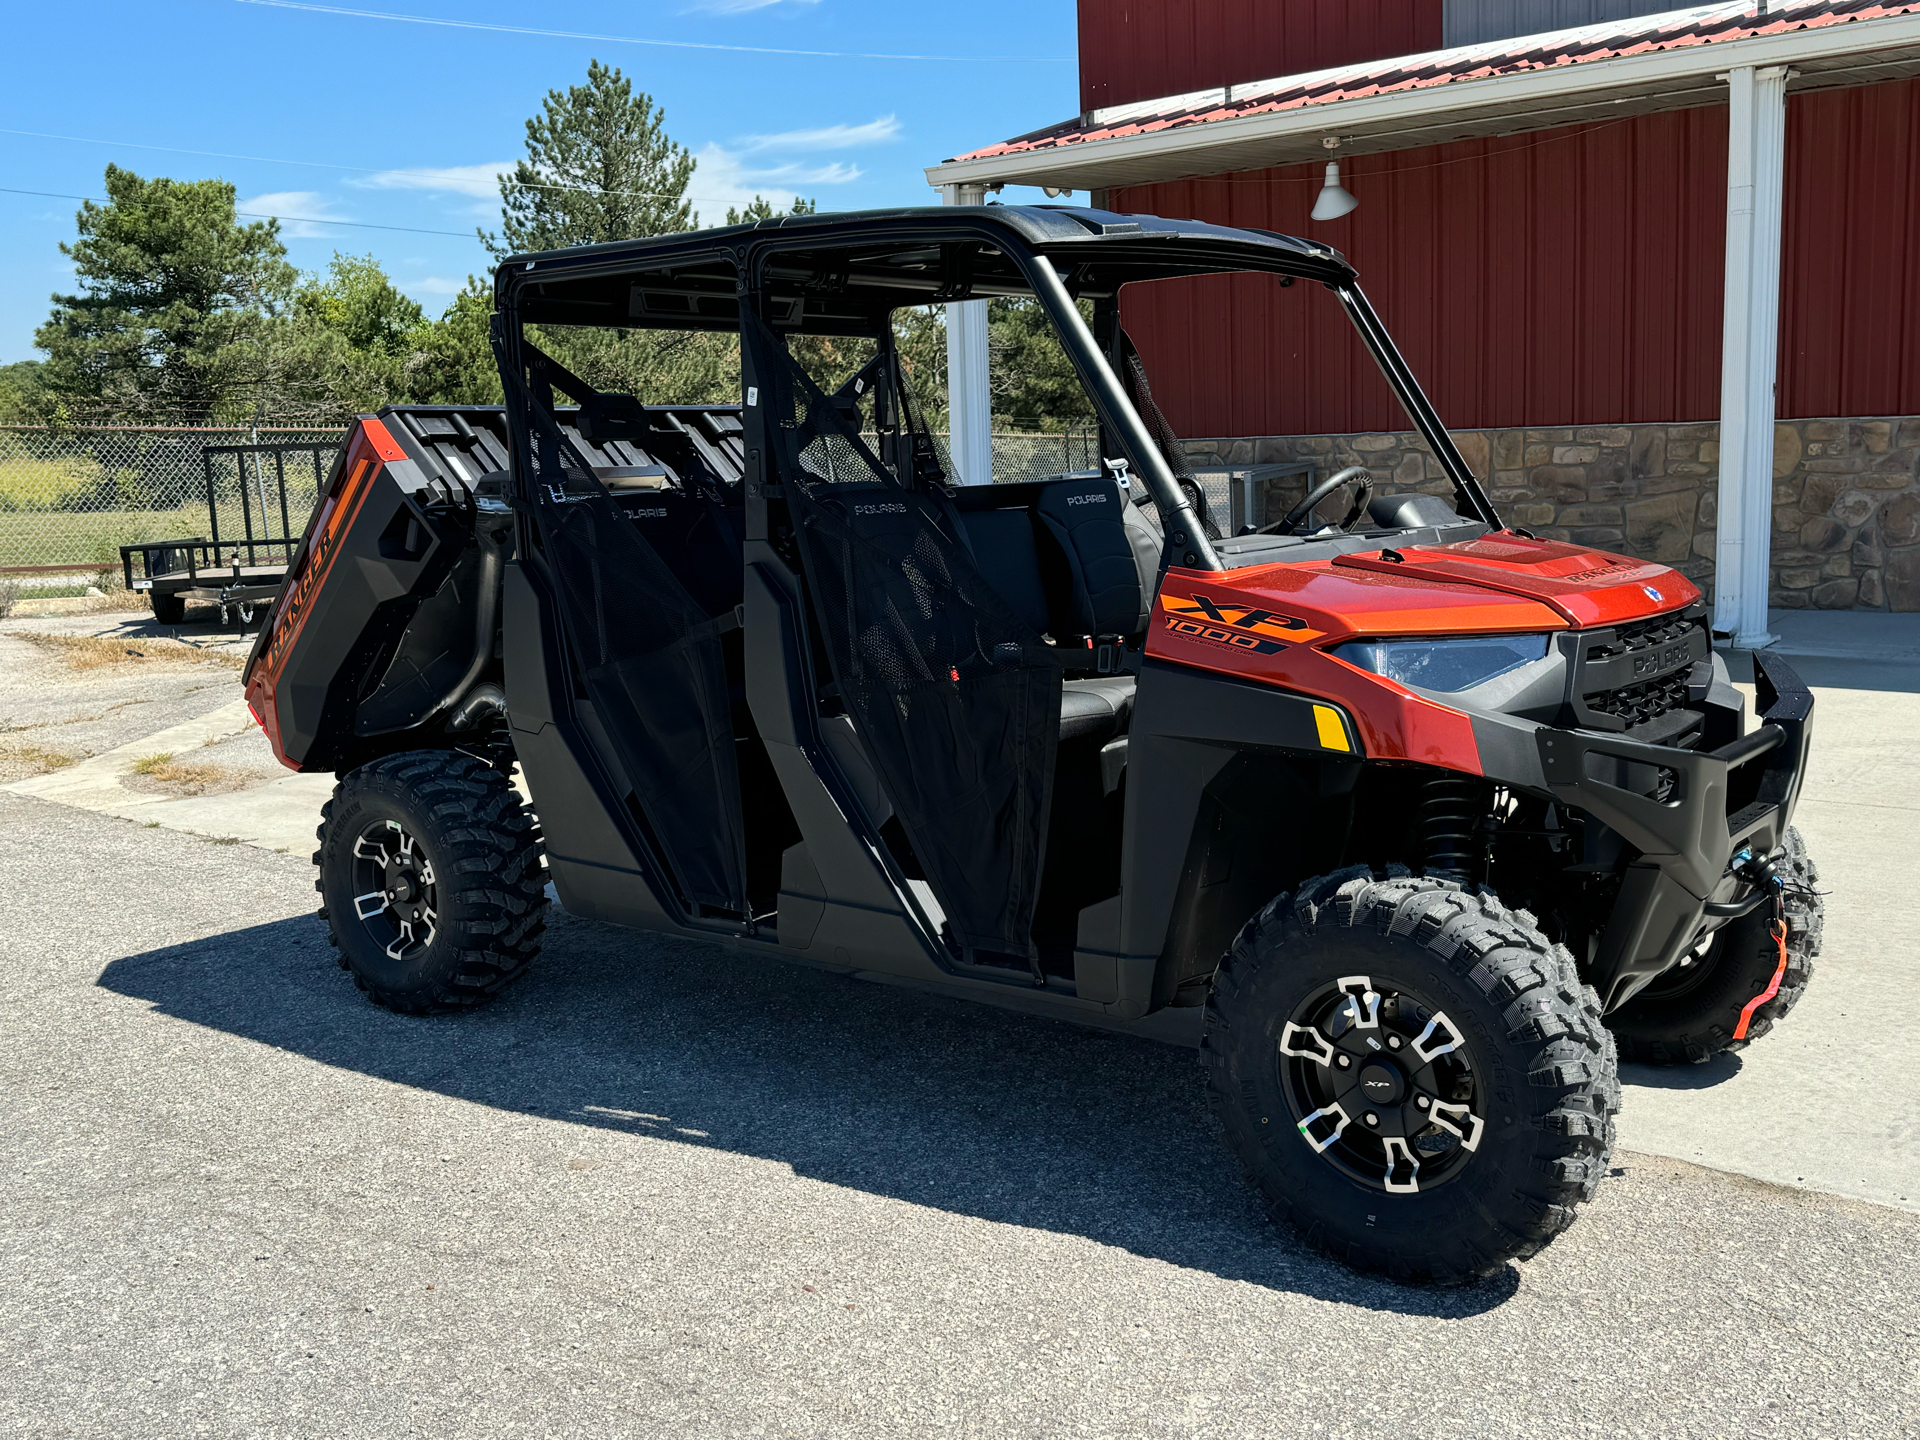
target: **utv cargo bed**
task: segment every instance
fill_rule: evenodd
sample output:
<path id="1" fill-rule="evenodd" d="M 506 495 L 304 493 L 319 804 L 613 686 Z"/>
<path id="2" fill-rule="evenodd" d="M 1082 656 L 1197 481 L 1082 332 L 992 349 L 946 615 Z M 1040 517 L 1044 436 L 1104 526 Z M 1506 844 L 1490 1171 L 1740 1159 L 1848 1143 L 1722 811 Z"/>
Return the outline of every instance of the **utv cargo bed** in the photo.
<path id="1" fill-rule="evenodd" d="M 494 610 L 477 604 L 482 559 L 470 523 L 477 504 L 503 503 L 509 451 L 504 407 L 395 406 L 356 420 L 348 429 L 288 570 L 274 625 L 264 626 L 255 651 L 271 681 L 259 688 L 254 702 L 282 763 L 297 770 L 344 769 L 365 754 L 394 747 L 396 735 L 423 726 L 457 703 L 471 668 L 492 658 Z M 738 406 L 647 406 L 647 438 L 590 440 L 577 430 L 577 411 L 561 410 L 558 423 L 603 484 L 634 508 L 664 509 L 663 489 L 695 471 L 737 494 L 744 462 Z M 476 638 L 476 609 L 485 609 L 489 636 Z"/>

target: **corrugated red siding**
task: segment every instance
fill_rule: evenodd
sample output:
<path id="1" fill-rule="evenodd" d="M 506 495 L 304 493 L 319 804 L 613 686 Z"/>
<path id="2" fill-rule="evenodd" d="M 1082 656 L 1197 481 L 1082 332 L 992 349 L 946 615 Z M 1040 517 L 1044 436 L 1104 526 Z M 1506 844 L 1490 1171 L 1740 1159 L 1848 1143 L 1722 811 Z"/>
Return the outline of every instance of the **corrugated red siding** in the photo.
<path id="1" fill-rule="evenodd" d="M 1336 245 L 1358 266 L 1364 285 L 1448 424 L 1465 427 L 1695 421 L 1717 416 L 1725 212 L 1726 109 L 1711 108 L 1351 159 L 1343 171 L 1361 207 L 1335 223 L 1308 221 L 1322 168 L 1310 165 L 1114 192 L 1113 207 L 1312 235 Z M 1916 81 L 1790 99 L 1780 409 L 1783 416 L 1915 413 L 1916 403 Z M 1124 318 L 1150 365 L 1157 397 L 1177 429 L 1188 435 L 1300 434 L 1404 427 L 1405 421 L 1336 306 L 1248 277 L 1138 285 L 1124 295 Z"/>
<path id="2" fill-rule="evenodd" d="M 1082 110 L 1436 49 L 1442 45 L 1442 0 L 1079 0 L 1078 13 Z"/>
<path id="3" fill-rule="evenodd" d="M 1917 275 L 1921 228 L 1921 152 L 1921 82 L 1912 81 L 1791 97 L 1786 148 L 1783 251 L 1784 286 L 1777 410 L 1784 417 L 1913 414 L 1921 407 L 1921 335 L 1916 332 L 1921 290 Z"/>

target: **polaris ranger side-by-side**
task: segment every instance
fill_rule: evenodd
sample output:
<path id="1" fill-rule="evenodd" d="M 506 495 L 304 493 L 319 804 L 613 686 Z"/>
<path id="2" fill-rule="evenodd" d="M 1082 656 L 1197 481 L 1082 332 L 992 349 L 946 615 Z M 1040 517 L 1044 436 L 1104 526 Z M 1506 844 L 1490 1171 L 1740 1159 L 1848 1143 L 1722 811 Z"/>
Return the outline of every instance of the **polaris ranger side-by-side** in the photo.
<path id="1" fill-rule="evenodd" d="M 1469 1279 L 1536 1250 L 1566 1227 L 1605 1171 L 1619 1099 L 1616 1056 L 1695 1061 L 1763 1035 L 1806 986 L 1821 931 L 1813 868 L 1790 824 L 1809 744 L 1811 695 L 1784 664 L 1756 659 L 1757 727 L 1714 653 L 1699 590 L 1675 570 L 1504 527 L 1338 253 L 1298 238 L 1087 209 L 984 207 L 804 217 L 510 259 L 496 271 L 494 330 L 505 408 L 397 407 L 355 425 L 248 665 L 246 691 L 284 764 L 340 776 L 321 829 L 318 888 L 341 963 L 376 1002 L 412 1013 L 478 1004 L 520 974 L 539 947 L 547 881 L 576 915 L 980 992 L 1049 994 L 1054 1009 L 1131 1020 L 1169 1006 L 1205 1007 L 1203 1072 L 1226 1136 L 1275 1210 L 1349 1263 L 1414 1278 Z M 1273 523 L 1219 535 L 1119 318 L 1124 287 L 1216 274 L 1351 321 L 1449 481 L 1452 495 L 1385 494 L 1358 468 L 1329 476 Z M 1099 468 L 1018 483 L 959 485 L 893 340 L 897 309 L 985 296 L 1038 303 L 1099 416 Z M 741 404 L 686 407 L 597 389 L 540 348 L 550 327 L 713 331 L 740 339 Z M 823 377 L 822 353 L 860 358 Z M 518 765 L 534 815 L 508 783 Z"/>

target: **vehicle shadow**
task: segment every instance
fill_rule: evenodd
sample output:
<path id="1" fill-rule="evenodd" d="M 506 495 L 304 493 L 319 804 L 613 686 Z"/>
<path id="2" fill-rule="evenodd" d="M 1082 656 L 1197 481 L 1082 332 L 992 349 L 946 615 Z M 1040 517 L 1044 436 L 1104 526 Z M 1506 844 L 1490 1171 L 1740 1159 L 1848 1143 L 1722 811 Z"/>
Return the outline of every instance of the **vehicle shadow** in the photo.
<path id="1" fill-rule="evenodd" d="M 379 1079 L 542 1118 L 639 1134 L 789 1163 L 797 1174 L 927 1207 L 1074 1235 L 1221 1277 L 1384 1311 L 1453 1319 L 1483 1313 L 1514 1294 L 1520 1277 L 1513 1266 L 1477 1285 L 1452 1289 L 1413 1287 L 1357 1275 L 1311 1251 L 1270 1220 L 1213 1131 L 1192 1051 L 557 915 L 537 967 L 495 1004 L 472 1015 L 400 1018 L 371 1006 L 336 967 L 320 921 L 297 917 L 112 961 L 97 984 L 180 1018 Z"/>
<path id="2" fill-rule="evenodd" d="M 1620 1066 L 1620 1079 L 1624 1085 L 1667 1090 L 1702 1090 L 1711 1089 L 1727 1082 L 1740 1073 L 1744 1063 L 1739 1053 L 1719 1052 L 1703 1063 L 1680 1066 L 1658 1066 L 1636 1063 L 1625 1063 Z"/>

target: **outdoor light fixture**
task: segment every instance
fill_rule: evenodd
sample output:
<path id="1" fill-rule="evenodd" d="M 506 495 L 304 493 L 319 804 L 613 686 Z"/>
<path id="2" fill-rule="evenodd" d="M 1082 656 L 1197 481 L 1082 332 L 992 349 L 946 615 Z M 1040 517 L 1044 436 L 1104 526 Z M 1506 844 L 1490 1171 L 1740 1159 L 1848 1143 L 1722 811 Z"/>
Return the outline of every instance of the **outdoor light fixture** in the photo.
<path id="1" fill-rule="evenodd" d="M 1326 166 L 1324 184 L 1311 211 L 1310 218 L 1315 221 L 1328 221 L 1344 216 L 1356 208 L 1359 202 L 1341 183 L 1339 159 L 1331 159 Z M 1329 136 L 1322 139 L 1323 146 L 1330 151 L 1337 149 L 1341 142 L 1339 137 Z"/>
<path id="2" fill-rule="evenodd" d="M 1051 199 L 1072 196 L 1074 192 L 1071 188 L 1060 188 L 1044 184 L 1042 188 L 1045 195 Z"/>

